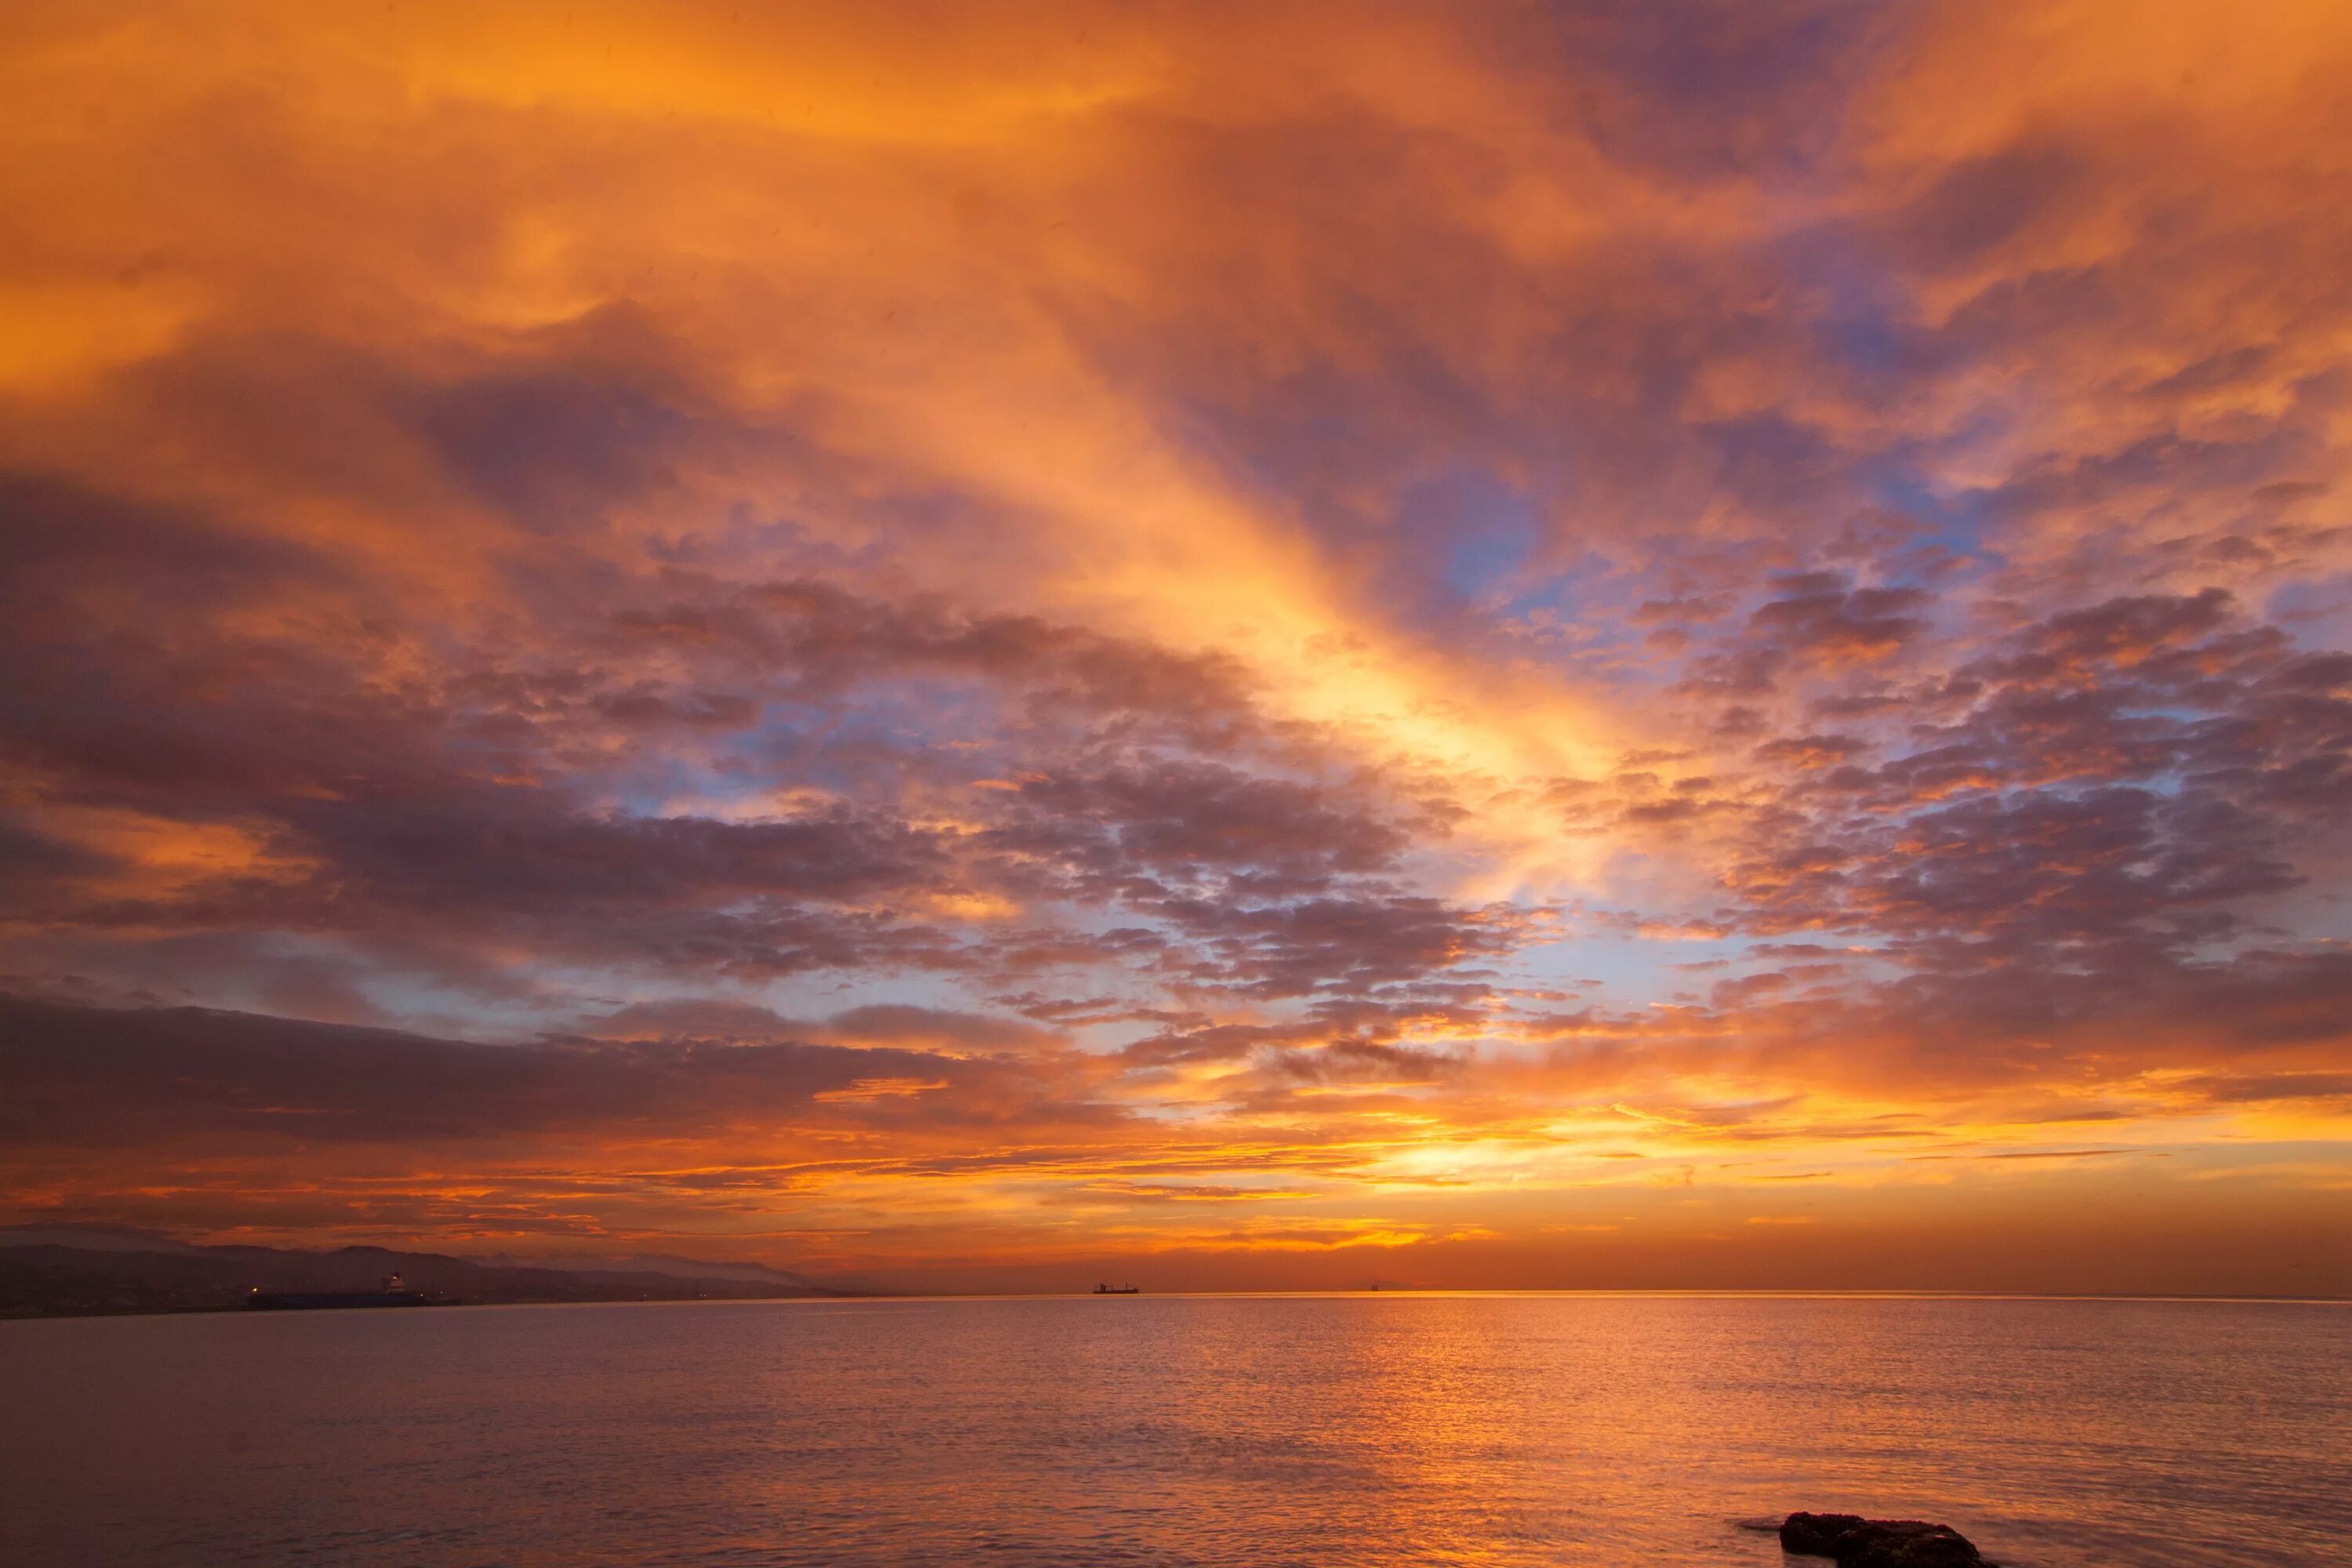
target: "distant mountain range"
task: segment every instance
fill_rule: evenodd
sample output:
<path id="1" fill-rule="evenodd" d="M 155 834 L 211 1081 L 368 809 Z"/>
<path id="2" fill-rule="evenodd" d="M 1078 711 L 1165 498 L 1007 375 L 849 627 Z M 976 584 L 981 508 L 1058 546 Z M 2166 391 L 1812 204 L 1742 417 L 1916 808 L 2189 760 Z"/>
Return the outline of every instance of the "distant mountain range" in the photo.
<path id="1" fill-rule="evenodd" d="M 305 1250 L 239 1246 L 199 1246 L 149 1233 L 31 1226 L 0 1230 L 0 1318 L 218 1310 L 240 1308 L 252 1291 L 312 1293 L 370 1291 L 395 1273 L 408 1289 L 464 1304 L 714 1299 L 747 1300 L 844 1296 L 869 1293 L 756 1264 L 709 1262 L 670 1256 L 549 1259 L 474 1258 L 365 1247 Z"/>

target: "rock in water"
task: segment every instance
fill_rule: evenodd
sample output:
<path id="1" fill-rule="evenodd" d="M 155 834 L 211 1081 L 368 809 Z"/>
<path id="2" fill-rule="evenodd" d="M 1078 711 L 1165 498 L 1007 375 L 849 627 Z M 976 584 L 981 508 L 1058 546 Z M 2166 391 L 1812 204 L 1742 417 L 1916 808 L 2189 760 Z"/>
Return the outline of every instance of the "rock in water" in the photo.
<path id="1" fill-rule="evenodd" d="M 1799 1512 L 1790 1514 L 1780 1527 L 1780 1537 L 1785 1552 L 1833 1558 L 1843 1568 L 1980 1568 L 1982 1560 L 1973 1543 L 1948 1526 L 1916 1521 L 1869 1521 L 1854 1515 Z"/>

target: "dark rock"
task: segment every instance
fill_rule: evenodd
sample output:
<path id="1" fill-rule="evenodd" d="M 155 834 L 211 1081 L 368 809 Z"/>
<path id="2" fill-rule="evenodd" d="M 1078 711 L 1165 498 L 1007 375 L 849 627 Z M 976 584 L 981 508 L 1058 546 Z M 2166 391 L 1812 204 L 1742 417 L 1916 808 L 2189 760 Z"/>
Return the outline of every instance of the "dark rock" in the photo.
<path id="1" fill-rule="evenodd" d="M 1832 1558 L 1843 1568 L 1980 1568 L 1982 1560 L 1973 1543 L 1948 1526 L 1916 1521 L 1870 1521 L 1854 1515 L 1799 1512 L 1790 1514 L 1780 1529 L 1780 1542 L 1786 1552 Z"/>

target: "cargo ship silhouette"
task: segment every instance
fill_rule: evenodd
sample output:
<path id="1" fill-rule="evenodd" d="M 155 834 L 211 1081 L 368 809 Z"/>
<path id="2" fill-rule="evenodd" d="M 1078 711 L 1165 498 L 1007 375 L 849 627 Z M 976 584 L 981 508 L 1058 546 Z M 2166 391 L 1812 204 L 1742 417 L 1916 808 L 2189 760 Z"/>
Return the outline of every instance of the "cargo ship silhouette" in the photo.
<path id="1" fill-rule="evenodd" d="M 1114 1286 L 1107 1283 L 1098 1283 L 1095 1288 L 1093 1293 L 1098 1295 L 1131 1295 L 1139 1294 L 1139 1287 L 1130 1284 Z"/>

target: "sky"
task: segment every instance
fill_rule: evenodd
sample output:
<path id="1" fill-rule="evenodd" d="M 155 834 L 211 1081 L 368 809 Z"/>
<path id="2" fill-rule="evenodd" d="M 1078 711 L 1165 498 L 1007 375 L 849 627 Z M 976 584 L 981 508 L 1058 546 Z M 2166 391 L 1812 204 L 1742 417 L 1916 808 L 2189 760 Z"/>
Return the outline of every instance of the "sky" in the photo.
<path id="1" fill-rule="evenodd" d="M 2335 0 L 1405 5 L 26 3 L 0 26 L 0 1223 L 142 1226 L 211 1242 L 739 1258 L 919 1289 L 1713 1286 L 2352 1294 L 2352 14 Z"/>

